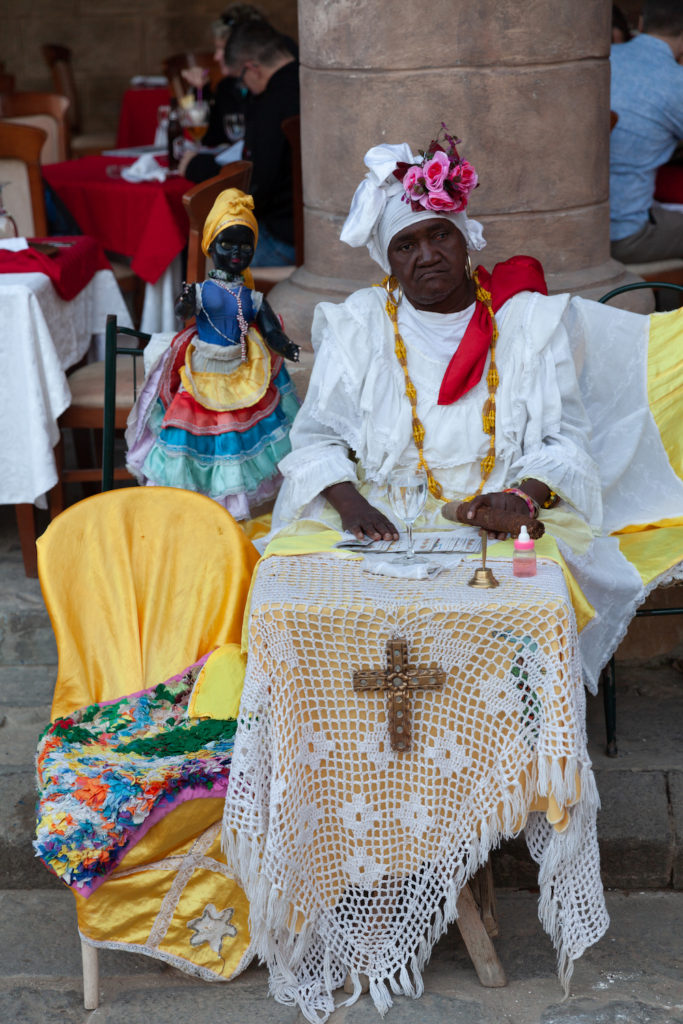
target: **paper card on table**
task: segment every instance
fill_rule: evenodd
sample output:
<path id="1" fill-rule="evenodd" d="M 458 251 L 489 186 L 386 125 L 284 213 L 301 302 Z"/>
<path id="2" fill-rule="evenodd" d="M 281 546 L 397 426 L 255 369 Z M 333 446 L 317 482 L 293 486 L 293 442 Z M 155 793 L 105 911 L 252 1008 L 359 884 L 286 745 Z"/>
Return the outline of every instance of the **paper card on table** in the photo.
<path id="1" fill-rule="evenodd" d="M 450 553 L 478 553 L 481 549 L 481 540 L 478 532 L 463 529 L 443 532 L 422 532 L 414 534 L 414 549 L 416 553 L 427 554 Z M 345 534 L 335 547 L 377 553 L 405 551 L 407 549 L 406 534 L 401 533 L 398 541 L 373 541 L 368 538 L 359 541 L 353 534 Z"/>

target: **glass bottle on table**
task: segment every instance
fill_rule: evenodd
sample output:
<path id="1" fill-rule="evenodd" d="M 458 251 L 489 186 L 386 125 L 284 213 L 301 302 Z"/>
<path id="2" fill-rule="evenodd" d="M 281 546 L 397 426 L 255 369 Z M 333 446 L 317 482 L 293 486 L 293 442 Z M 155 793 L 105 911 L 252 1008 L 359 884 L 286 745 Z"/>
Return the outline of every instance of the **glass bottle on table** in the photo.
<path id="1" fill-rule="evenodd" d="M 173 97 L 170 103 L 170 108 L 168 117 L 167 136 L 168 164 L 170 171 L 177 171 L 184 148 L 183 126 L 177 99 Z"/>
<path id="2" fill-rule="evenodd" d="M 4 205 L 2 194 L 2 189 L 11 183 L 3 181 L 0 185 L 0 238 L 11 238 L 20 236 L 15 220 L 7 210 Z"/>
<path id="3" fill-rule="evenodd" d="M 520 578 L 528 578 L 536 575 L 537 571 L 537 563 L 534 542 L 529 535 L 526 526 L 522 524 L 519 535 L 514 541 L 513 562 L 513 576 Z"/>

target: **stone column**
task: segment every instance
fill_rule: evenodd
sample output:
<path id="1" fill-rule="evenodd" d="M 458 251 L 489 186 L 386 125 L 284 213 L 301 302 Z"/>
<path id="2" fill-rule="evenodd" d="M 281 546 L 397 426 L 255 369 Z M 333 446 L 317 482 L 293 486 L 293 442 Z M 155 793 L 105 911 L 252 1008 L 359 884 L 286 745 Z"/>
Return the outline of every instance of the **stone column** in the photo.
<path id="1" fill-rule="evenodd" d="M 608 193 L 610 4 L 605 0 L 479 0 L 478 4 L 444 0 L 415 3 L 408 0 L 299 0 L 302 102 L 302 141 L 305 219 L 305 264 L 270 294 L 274 305 L 282 312 L 289 332 L 306 345 L 314 304 L 324 298 L 339 302 L 353 289 L 380 280 L 380 272 L 363 250 L 352 250 L 337 239 L 353 193 L 364 172 L 362 158 L 368 147 L 381 142 L 409 142 L 415 151 L 434 137 L 442 120 L 464 141 L 459 151 L 477 167 L 481 184 L 472 197 L 468 211 L 483 222 L 488 245 L 481 257 L 487 267 L 511 255 L 524 252 L 542 260 L 551 291 L 576 291 L 596 297 L 624 279 L 623 267 L 610 259 Z"/>

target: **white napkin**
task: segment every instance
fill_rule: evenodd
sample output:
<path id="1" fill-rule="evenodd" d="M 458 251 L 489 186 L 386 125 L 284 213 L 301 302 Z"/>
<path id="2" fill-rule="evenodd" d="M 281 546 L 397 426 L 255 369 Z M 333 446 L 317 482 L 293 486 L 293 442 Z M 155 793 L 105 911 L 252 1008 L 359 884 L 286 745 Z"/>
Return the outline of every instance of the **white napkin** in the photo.
<path id="1" fill-rule="evenodd" d="M 0 239 L 0 248 L 9 251 L 22 251 L 28 248 L 28 243 L 25 237 L 12 237 L 8 238 Z"/>
<path id="2" fill-rule="evenodd" d="M 239 140 L 226 148 L 214 154 L 214 160 L 219 166 L 223 166 L 229 163 L 242 160 L 244 145 L 244 140 Z"/>
<path id="3" fill-rule="evenodd" d="M 122 169 L 121 175 L 125 180 L 133 183 L 149 181 L 157 181 L 161 182 L 165 181 L 168 171 L 159 165 L 152 154 L 147 153 L 141 156 L 131 166 Z"/>
<path id="4" fill-rule="evenodd" d="M 438 575 L 444 567 L 433 563 L 419 562 L 413 565 L 404 565 L 390 560 L 380 561 L 366 559 L 362 570 L 370 573 L 398 578 L 418 580 L 431 579 Z"/>

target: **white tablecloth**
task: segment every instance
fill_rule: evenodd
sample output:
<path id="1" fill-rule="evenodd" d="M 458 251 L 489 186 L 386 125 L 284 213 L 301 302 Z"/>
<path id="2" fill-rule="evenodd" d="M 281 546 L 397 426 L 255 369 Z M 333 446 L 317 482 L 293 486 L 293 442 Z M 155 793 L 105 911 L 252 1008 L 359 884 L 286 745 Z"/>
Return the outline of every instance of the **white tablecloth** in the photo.
<path id="1" fill-rule="evenodd" d="M 107 314 L 114 313 L 121 325 L 131 326 L 128 310 L 111 271 L 101 269 L 72 301 L 61 300 L 47 276 L 37 273 L 0 275 L 0 351 L 3 370 L 0 409 L 0 504 L 43 503 L 43 496 L 58 482 L 53 449 L 59 437 L 57 419 L 70 404 L 71 396 L 65 371 L 81 359 L 88 350 L 93 334 L 104 333 Z"/>
<path id="2" fill-rule="evenodd" d="M 171 332 L 176 333 L 182 326 L 182 321 L 175 316 L 174 306 L 180 292 L 182 283 L 182 266 L 181 257 L 177 256 L 169 265 L 155 284 L 146 283 L 140 329 L 147 333 Z"/>
<path id="3" fill-rule="evenodd" d="M 269 965 L 271 993 L 281 1002 L 296 1002 L 308 1021 L 324 1022 L 334 1006 L 333 991 L 349 973 L 359 995 L 361 974 L 369 975 L 371 996 L 381 1013 L 391 1004 L 391 992 L 414 996 L 422 991 L 421 972 L 435 943 L 456 915 L 459 892 L 500 841 L 522 829 L 539 868 L 539 917 L 557 947 L 560 979 L 567 986 L 575 959 L 603 934 L 608 922 L 600 877 L 596 829 L 597 793 L 586 748 L 585 709 L 575 620 L 561 570 L 543 562 L 533 580 L 514 579 L 509 561 L 492 563 L 501 586 L 490 591 L 469 588 L 472 562 L 447 569 L 432 581 L 399 580 L 365 573 L 365 563 L 323 556 L 268 558 L 258 568 L 251 599 L 248 662 L 225 810 L 224 846 L 228 867 L 249 898 L 251 948 Z M 356 670 L 387 668 L 386 641 L 406 637 L 410 664 L 425 669 L 428 685 L 436 664 L 446 677 L 440 689 L 418 689 L 409 701 L 411 726 L 401 710 L 400 727 L 413 733 L 409 752 L 390 748 L 387 694 L 353 688 Z"/>

